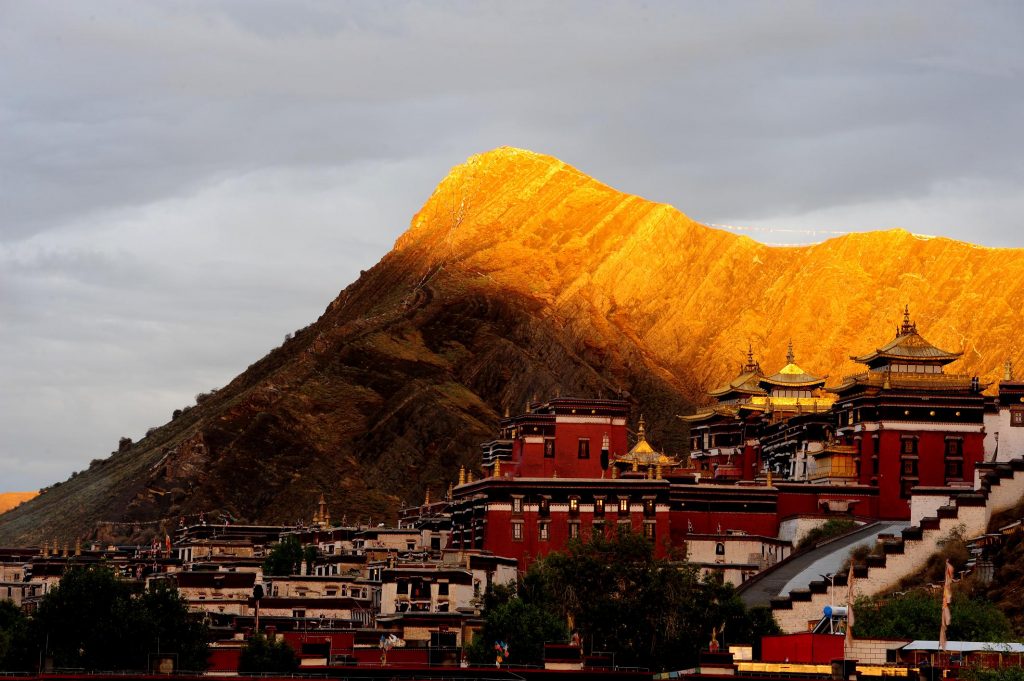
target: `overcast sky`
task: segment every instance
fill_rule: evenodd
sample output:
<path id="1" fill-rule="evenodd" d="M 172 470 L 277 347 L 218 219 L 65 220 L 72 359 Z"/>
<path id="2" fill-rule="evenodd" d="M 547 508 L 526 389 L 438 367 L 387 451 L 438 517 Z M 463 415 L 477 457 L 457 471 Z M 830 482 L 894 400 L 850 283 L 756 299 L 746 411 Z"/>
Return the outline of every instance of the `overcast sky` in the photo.
<path id="1" fill-rule="evenodd" d="M 750 235 L 768 242 L 811 242 L 837 232 L 894 227 L 999 246 L 1024 246 L 1024 126 L 1024 4 L 1019 3 L 581 2 L 428 3 L 368 2 L 62 2 L 0 0 L 0 490 L 31 489 L 54 482 L 115 449 L 119 435 L 138 438 L 204 390 L 221 386 L 296 329 L 312 321 L 344 286 L 383 256 L 448 169 L 474 153 L 509 144 L 557 156 L 614 187 L 674 205 L 699 221 L 747 228 Z"/>

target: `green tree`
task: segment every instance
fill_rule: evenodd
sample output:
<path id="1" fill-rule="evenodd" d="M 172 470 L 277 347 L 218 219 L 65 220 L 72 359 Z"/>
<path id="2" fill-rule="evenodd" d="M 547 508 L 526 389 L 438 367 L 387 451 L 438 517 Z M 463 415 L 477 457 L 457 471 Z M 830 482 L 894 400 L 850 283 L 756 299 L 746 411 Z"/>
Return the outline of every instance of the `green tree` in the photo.
<path id="1" fill-rule="evenodd" d="M 914 590 L 899 596 L 860 598 L 855 603 L 855 636 L 866 638 L 903 638 L 925 640 L 934 640 L 938 638 L 940 627 L 941 606 L 940 593 L 930 593 L 924 590 Z M 951 622 L 947 631 L 947 639 L 952 640 L 989 641 L 1006 641 L 1014 635 L 1008 619 L 995 605 L 988 601 L 954 596 L 951 606 Z"/>
<path id="2" fill-rule="evenodd" d="M 7 671 L 27 671 L 34 667 L 30 652 L 31 646 L 29 638 L 29 622 L 23 613 L 12 601 L 4 600 L 0 604 L 0 670 Z"/>
<path id="3" fill-rule="evenodd" d="M 544 660 L 544 644 L 548 642 L 567 642 L 568 633 L 565 621 L 543 606 L 520 598 L 513 587 L 498 585 L 485 595 L 484 613 L 486 618 L 484 626 L 467 650 L 467 656 L 472 663 L 491 665 L 495 660 L 494 642 L 499 640 L 507 642 L 509 651 L 509 660 L 516 665 L 541 666 Z"/>
<path id="4" fill-rule="evenodd" d="M 513 613 L 522 621 L 535 616 L 526 606 L 546 611 L 555 623 L 572 622 L 581 635 L 584 650 L 614 653 L 616 665 L 675 670 L 695 663 L 699 650 L 710 641 L 712 629 L 727 629 L 720 643 L 754 643 L 763 634 L 778 631 L 770 615 L 750 618 L 732 586 L 713 578 L 701 578 L 698 569 L 687 562 L 655 559 L 653 546 L 640 535 L 623 533 L 607 538 L 599 534 L 589 541 L 571 541 L 564 552 L 553 553 L 533 565 L 519 586 L 518 599 L 523 605 L 485 608 L 488 625 L 501 622 L 512 656 L 518 655 L 511 645 L 517 628 Z M 528 654 L 533 657 L 534 643 L 527 643 Z M 493 645 L 492 641 L 484 640 L 481 645 Z"/>
<path id="5" fill-rule="evenodd" d="M 263 565 L 264 574 L 272 576 L 286 576 L 299 573 L 303 560 L 308 557 L 297 537 L 288 536 L 272 548 Z"/>
<path id="6" fill-rule="evenodd" d="M 133 584 L 117 577 L 111 569 L 104 567 L 72 568 L 64 575 L 58 585 L 43 598 L 34 621 L 37 648 L 44 646 L 58 667 L 83 668 L 89 670 L 139 670 L 147 667 L 150 654 L 158 652 L 178 654 L 179 667 L 198 671 L 206 668 L 206 630 L 187 609 L 186 605 L 174 588 L 158 583 L 148 592 L 138 592 Z"/>
<path id="7" fill-rule="evenodd" d="M 298 659 L 292 647 L 285 642 L 283 638 L 276 638 L 270 641 L 260 632 L 251 637 L 242 649 L 239 664 L 239 673 L 287 673 L 295 671 L 298 667 Z"/>

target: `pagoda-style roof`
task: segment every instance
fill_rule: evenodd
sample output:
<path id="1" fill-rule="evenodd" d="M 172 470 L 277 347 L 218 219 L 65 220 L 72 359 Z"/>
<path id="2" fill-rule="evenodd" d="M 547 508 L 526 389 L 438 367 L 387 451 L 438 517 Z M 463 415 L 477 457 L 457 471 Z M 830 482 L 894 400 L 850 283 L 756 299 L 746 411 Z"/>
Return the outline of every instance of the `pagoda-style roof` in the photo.
<path id="1" fill-rule="evenodd" d="M 615 464 L 629 464 L 638 467 L 647 467 L 659 465 L 666 467 L 677 466 L 679 463 L 677 459 L 655 451 L 646 439 L 645 428 L 645 422 L 642 415 L 638 425 L 637 442 L 628 453 L 615 459 Z"/>
<path id="2" fill-rule="evenodd" d="M 954 353 L 943 350 L 930 343 L 919 334 L 915 323 L 910 320 L 909 305 L 904 310 L 904 321 L 902 326 L 898 328 L 896 337 L 887 344 L 871 353 L 859 356 L 850 356 L 854 361 L 876 368 L 895 362 L 905 362 L 917 364 L 930 364 L 943 366 L 960 358 L 963 353 Z"/>
<path id="3" fill-rule="evenodd" d="M 700 423 L 721 418 L 731 419 L 735 418 L 737 411 L 734 407 L 722 406 L 717 406 L 712 408 L 701 410 L 694 414 L 681 416 L 679 418 L 685 422 L 693 424 Z"/>
<path id="4" fill-rule="evenodd" d="M 787 357 L 787 365 L 777 373 L 769 377 L 762 377 L 759 383 L 762 388 L 769 390 L 776 388 L 806 388 L 810 389 L 824 386 L 826 377 L 819 377 L 805 371 L 795 363 L 795 358 L 792 343 L 790 341 Z"/>
<path id="5" fill-rule="evenodd" d="M 748 347 L 747 361 L 745 365 L 741 366 L 740 373 L 737 377 L 725 384 L 709 392 L 710 396 L 720 399 L 733 393 L 739 396 L 762 395 L 766 394 L 764 389 L 759 384 L 763 377 L 763 373 L 758 362 L 754 360 L 752 347 Z"/>

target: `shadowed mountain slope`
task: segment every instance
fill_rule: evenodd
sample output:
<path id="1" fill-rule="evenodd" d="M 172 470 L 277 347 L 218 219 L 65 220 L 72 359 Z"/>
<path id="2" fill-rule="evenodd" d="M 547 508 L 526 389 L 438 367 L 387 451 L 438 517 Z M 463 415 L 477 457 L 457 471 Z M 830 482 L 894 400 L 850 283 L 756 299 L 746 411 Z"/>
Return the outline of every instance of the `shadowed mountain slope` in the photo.
<path id="1" fill-rule="evenodd" d="M 428 486 L 439 495 L 461 466 L 478 464 L 478 443 L 491 436 L 503 409 L 519 410 L 529 397 L 626 395 L 647 416 L 654 443 L 676 453 L 685 447 L 685 434 L 677 420 L 712 385 L 732 377 L 751 342 L 766 369 L 781 367 L 791 338 L 801 367 L 837 378 L 856 369 L 847 355 L 869 351 L 888 341 L 908 302 L 923 334 L 944 349 L 966 352 L 954 369 L 995 379 L 1006 357 L 1021 358 L 1024 250 L 981 248 L 952 240 L 921 238 L 900 230 L 852 235 L 805 247 L 772 247 L 698 224 L 672 207 L 617 192 L 554 158 L 504 147 L 472 158 L 445 177 L 388 256 L 344 290 L 319 319 L 219 390 L 151 434 L 0 518 L 0 544 L 81 537 L 145 537 L 175 523 L 177 516 L 201 511 L 225 513 L 244 521 L 289 521 L 310 516 L 322 491 L 335 519 L 390 519 L 398 502 L 419 500 Z"/>

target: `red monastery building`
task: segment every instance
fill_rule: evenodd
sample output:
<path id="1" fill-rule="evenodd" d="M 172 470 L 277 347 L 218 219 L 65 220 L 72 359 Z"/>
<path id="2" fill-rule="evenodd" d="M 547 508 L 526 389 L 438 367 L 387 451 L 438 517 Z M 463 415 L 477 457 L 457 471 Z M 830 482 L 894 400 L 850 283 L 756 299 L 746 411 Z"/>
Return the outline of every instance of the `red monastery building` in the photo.
<path id="1" fill-rule="evenodd" d="M 838 516 L 862 521 L 911 519 L 909 499 L 915 488 L 971 487 L 976 463 L 985 460 L 985 420 L 1012 423 L 1024 408 L 998 406 L 977 378 L 945 372 L 945 367 L 961 356 L 933 346 L 919 334 L 907 311 L 894 339 L 872 352 L 853 358 L 866 368 L 826 389 L 826 379 L 798 366 L 791 344 L 784 368 L 767 375 L 750 351 L 736 378 L 711 393 L 715 405 L 683 419 L 691 428 L 691 451 L 672 457 L 649 442 L 642 416 L 633 435 L 628 429 L 629 404 L 625 401 L 564 398 L 529 405 L 523 414 L 502 419 L 498 438 L 483 444 L 483 479 L 473 480 L 463 474 L 448 501 L 453 525 L 450 548 L 482 550 L 517 559 L 520 569 L 573 538 L 626 528 L 652 539 L 659 556 L 675 548 L 700 561 L 711 550 L 721 557 L 731 545 L 725 538 L 748 537 L 761 547 L 762 558 L 744 562 L 713 560 L 705 567 L 726 570 L 733 563 L 740 581 L 782 555 L 786 537 L 793 538 L 806 523 Z M 1008 368 L 1007 390 L 1017 386 Z"/>

